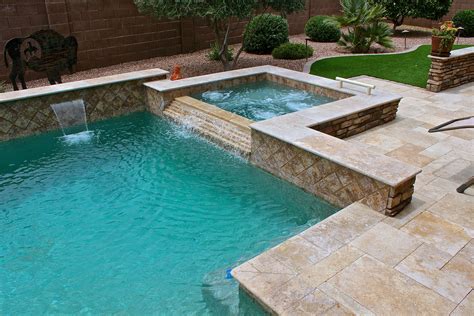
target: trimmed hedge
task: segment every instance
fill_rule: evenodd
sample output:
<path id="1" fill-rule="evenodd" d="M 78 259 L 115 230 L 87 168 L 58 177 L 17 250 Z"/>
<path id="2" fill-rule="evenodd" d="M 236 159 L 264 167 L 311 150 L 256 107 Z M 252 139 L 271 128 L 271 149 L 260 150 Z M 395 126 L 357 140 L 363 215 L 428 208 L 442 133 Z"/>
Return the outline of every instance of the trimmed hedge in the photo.
<path id="1" fill-rule="evenodd" d="M 337 42 L 341 36 L 340 30 L 337 26 L 332 23 L 327 23 L 328 16 L 312 16 L 307 22 L 305 26 L 305 34 L 312 40 L 318 42 Z"/>
<path id="2" fill-rule="evenodd" d="M 313 48 L 300 43 L 284 43 L 278 47 L 273 50 L 272 53 L 273 58 L 277 59 L 281 59 L 292 60 L 302 59 L 313 56 Z"/>
<path id="3" fill-rule="evenodd" d="M 473 37 L 474 35 L 474 10 L 462 10 L 464 11 L 459 11 L 453 18 L 454 25 L 457 27 L 462 27 L 465 29 L 460 33 L 462 37 Z"/>
<path id="4" fill-rule="evenodd" d="M 289 35 L 288 24 L 286 20 L 280 16 L 269 14 L 263 14 L 255 17 L 248 23 L 244 32 L 243 39 L 244 51 L 249 53 L 266 54 L 270 54 L 273 49 L 286 42 L 289 40 Z"/>

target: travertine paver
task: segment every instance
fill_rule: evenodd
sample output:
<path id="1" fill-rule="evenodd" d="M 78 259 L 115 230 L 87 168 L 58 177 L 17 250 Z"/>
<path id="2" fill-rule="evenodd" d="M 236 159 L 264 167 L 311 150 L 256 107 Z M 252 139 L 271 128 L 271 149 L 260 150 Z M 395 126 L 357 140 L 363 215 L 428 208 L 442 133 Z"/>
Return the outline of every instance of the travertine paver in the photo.
<path id="1" fill-rule="evenodd" d="M 454 255 L 470 241 L 471 239 L 462 226 L 457 225 L 427 211 L 425 211 L 416 217 L 402 228 L 402 230 L 426 242 L 434 245 L 440 249 Z"/>
<path id="2" fill-rule="evenodd" d="M 439 216 L 441 216 L 459 225 L 462 225 L 467 231 L 471 237 L 474 237 L 474 216 L 473 212 L 474 202 L 474 196 L 464 195 L 456 193 L 449 193 L 441 199 L 430 207 L 427 209 L 431 212 Z M 446 212 L 447 209 L 450 212 Z"/>
<path id="3" fill-rule="evenodd" d="M 352 312 L 344 307 L 335 300 L 330 297 L 320 290 L 316 290 L 309 294 L 288 309 L 282 312 L 282 315 L 317 315 L 321 314 L 332 315 L 330 314 L 339 315 L 353 315 Z"/>
<path id="4" fill-rule="evenodd" d="M 394 217 L 385 217 L 370 210 L 367 206 L 355 203 L 298 235 L 316 247 L 318 254 L 308 253 L 310 263 L 295 272 L 290 260 L 269 256 L 277 247 L 258 256 L 258 262 L 277 267 L 282 263 L 285 267 L 275 271 L 287 271 L 279 278 L 267 273 L 259 279 L 244 270 L 249 270 L 245 264 L 233 270 L 235 278 L 270 311 L 286 315 L 350 314 L 365 315 L 474 315 L 474 242 L 473 238 L 474 212 L 474 187 L 469 188 L 465 194 L 458 194 L 455 189 L 474 174 L 474 130 L 452 131 L 430 134 L 426 131 L 435 125 L 459 117 L 474 115 L 474 83 L 436 94 L 424 90 L 373 78 L 364 77 L 357 80 L 377 85 L 377 89 L 384 89 L 404 95 L 396 120 L 347 139 L 369 151 L 385 154 L 422 168 L 423 172 L 417 176 L 412 203 Z M 303 242 L 306 253 L 310 249 Z M 292 249 L 291 253 L 297 253 L 297 247 Z M 305 260 L 297 256 L 299 262 Z"/>
<path id="5" fill-rule="evenodd" d="M 417 315 L 424 314 L 428 315 L 447 314 L 457 305 L 433 291 L 428 289 L 407 276 L 368 256 L 364 256 L 330 280 L 329 283 L 337 287 L 374 312 L 383 315 Z M 416 304 L 412 303 L 416 298 Z"/>
<path id="6" fill-rule="evenodd" d="M 455 303 L 460 303 L 465 296 L 471 291 L 471 282 L 466 282 L 462 273 L 458 273 L 454 270 L 440 269 L 437 264 L 441 258 L 450 258 L 450 255 L 444 253 L 440 250 L 430 245 L 424 245 L 413 253 L 405 258 L 401 263 L 396 266 L 396 269 L 420 283 L 433 290 Z"/>
<path id="7" fill-rule="evenodd" d="M 462 302 L 461 302 L 451 315 L 454 316 L 472 316 L 472 312 L 474 311 L 474 292 L 472 289 L 470 293 Z"/>
<path id="8" fill-rule="evenodd" d="M 351 243 L 351 245 L 359 249 L 390 266 L 394 266 L 420 246 L 422 242 L 416 238 L 389 225 L 382 222 L 372 228 Z"/>

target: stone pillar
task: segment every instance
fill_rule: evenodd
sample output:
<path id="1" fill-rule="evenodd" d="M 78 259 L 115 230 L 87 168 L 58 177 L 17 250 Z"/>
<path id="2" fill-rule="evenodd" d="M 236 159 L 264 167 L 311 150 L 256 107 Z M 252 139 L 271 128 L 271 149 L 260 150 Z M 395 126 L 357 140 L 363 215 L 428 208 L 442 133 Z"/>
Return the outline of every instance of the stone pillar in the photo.
<path id="1" fill-rule="evenodd" d="M 433 92 L 438 92 L 474 81 L 474 47 L 463 48 L 452 52 L 450 57 L 427 56 L 431 59 L 431 67 L 429 72 L 429 76 L 426 89 Z"/>

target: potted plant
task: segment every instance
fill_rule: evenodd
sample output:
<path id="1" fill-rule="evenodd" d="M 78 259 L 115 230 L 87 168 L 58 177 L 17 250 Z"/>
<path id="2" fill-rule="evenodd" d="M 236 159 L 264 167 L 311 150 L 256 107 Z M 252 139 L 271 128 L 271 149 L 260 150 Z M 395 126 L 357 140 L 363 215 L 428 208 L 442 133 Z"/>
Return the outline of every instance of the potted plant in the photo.
<path id="1" fill-rule="evenodd" d="M 441 25 L 439 29 L 433 29 L 432 34 L 432 50 L 431 55 L 434 56 L 445 57 L 449 57 L 454 44 L 454 43 L 458 29 L 454 25 L 452 21 L 446 21 Z"/>

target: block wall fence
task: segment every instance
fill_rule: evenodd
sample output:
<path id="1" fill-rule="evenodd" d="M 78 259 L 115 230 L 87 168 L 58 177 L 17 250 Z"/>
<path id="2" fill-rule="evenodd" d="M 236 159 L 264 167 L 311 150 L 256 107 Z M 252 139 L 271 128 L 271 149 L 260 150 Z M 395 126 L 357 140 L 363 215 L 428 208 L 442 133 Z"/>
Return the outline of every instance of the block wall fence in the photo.
<path id="1" fill-rule="evenodd" d="M 197 50 L 208 48 L 213 39 L 213 32 L 202 19 L 160 20 L 140 14 L 131 0 L 4 0 L 0 4 L 0 44 L 2 48 L 9 39 L 16 37 L 26 37 L 36 31 L 43 29 L 53 29 L 64 35 L 73 35 L 78 39 L 79 45 L 77 70 L 83 70 L 160 56 L 164 56 L 191 52 Z M 309 0 L 305 11 L 289 16 L 290 32 L 294 34 L 303 33 L 304 25 L 309 16 L 320 14 L 333 14 L 339 10 L 339 2 L 335 0 Z M 239 42 L 245 22 L 235 24 L 231 32 L 231 42 Z M 8 71 L 4 64 L 3 48 L 1 52 L 0 80 L 7 79 Z M 42 77 L 41 74 L 30 72 L 26 78 L 31 79 Z"/>
<path id="2" fill-rule="evenodd" d="M 160 20 L 140 14 L 137 10 L 132 0 L 2 0 L 0 4 L 0 44 L 1 48 L 10 39 L 16 37 L 26 37 L 36 31 L 43 29 L 53 29 L 64 35 L 72 35 L 77 37 L 79 44 L 77 71 L 83 70 L 160 56 L 188 53 L 197 50 L 208 48 L 213 39 L 213 34 L 203 19 Z M 327 15 L 336 14 L 340 11 L 339 0 L 307 0 L 306 10 L 289 16 L 290 34 L 303 33 L 305 21 L 311 16 L 323 14 Z M 245 22 L 235 24 L 231 34 L 231 42 L 239 42 Z M 454 0 L 452 12 L 471 7 L 473 0 Z M 1 52 L 0 80 L 6 80 L 8 71 L 3 62 L 3 48 Z M 41 74 L 32 72 L 27 75 L 28 79 L 41 78 Z M 424 24 L 423 20 L 416 20 L 412 22 Z"/>

